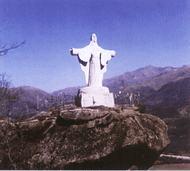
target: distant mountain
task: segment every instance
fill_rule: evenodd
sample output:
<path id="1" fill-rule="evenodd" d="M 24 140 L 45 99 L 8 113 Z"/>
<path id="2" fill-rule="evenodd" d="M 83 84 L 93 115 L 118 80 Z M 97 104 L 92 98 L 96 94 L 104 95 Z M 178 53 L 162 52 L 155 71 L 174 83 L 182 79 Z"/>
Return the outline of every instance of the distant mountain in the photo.
<path id="1" fill-rule="evenodd" d="M 162 118 L 167 117 L 173 117 L 177 115 L 182 111 L 182 113 L 189 113 L 189 109 L 190 89 L 190 65 L 186 65 L 177 68 L 171 67 L 163 67 L 165 68 L 149 66 L 130 72 L 125 73 L 121 75 L 107 79 L 105 82 L 111 91 L 117 94 L 120 90 L 124 94 L 133 92 L 134 93 L 140 92 L 140 102 L 148 106 L 149 112 Z M 138 80 L 135 79 L 138 78 Z"/>
<path id="2" fill-rule="evenodd" d="M 171 81 L 176 81 L 180 79 L 185 78 L 190 76 L 190 65 L 185 65 L 181 67 L 177 68 L 171 67 L 166 67 L 160 68 L 162 67 L 156 67 L 149 65 L 149 66 L 142 68 L 136 70 L 131 72 L 127 72 L 123 74 L 113 77 L 109 79 L 105 79 L 103 82 L 103 85 L 109 87 L 110 91 L 116 93 L 121 90 L 126 91 L 131 91 L 138 88 L 143 86 L 146 87 L 150 87 L 156 90 L 157 90 L 162 86 L 167 83 Z"/>
<path id="3" fill-rule="evenodd" d="M 175 101 L 175 97 L 168 96 L 168 95 L 165 90 L 167 89 L 167 92 L 171 91 L 171 93 L 176 94 L 173 92 L 184 91 L 185 91 L 183 84 L 187 86 L 188 86 L 188 81 L 187 81 L 190 76 L 190 65 L 185 65 L 181 67 L 175 68 L 170 66 L 168 67 L 156 67 L 149 65 L 149 66 L 142 68 L 136 70 L 131 72 L 127 72 L 123 74 L 113 77 L 112 78 L 103 80 L 103 85 L 109 87 L 110 91 L 117 94 L 120 90 L 122 93 L 133 92 L 140 92 L 142 101 L 148 105 L 149 106 L 154 106 L 164 104 L 167 98 L 171 100 L 171 102 L 180 101 L 183 103 L 182 99 L 184 98 L 182 97 L 177 96 L 177 98 Z M 68 87 L 70 88 L 63 89 L 52 93 L 53 95 L 57 95 L 61 93 L 61 92 L 65 94 L 76 95 L 78 91 L 81 87 Z M 171 85 L 175 85 L 173 89 Z M 182 85 L 177 87 L 176 86 L 176 85 Z M 184 100 L 187 101 L 186 97 Z M 183 79 L 185 80 L 183 83 Z M 164 97 L 167 96 L 169 97 Z"/>
<path id="4" fill-rule="evenodd" d="M 177 68 L 171 71 L 166 71 L 162 73 L 158 74 L 158 75 L 151 79 L 149 79 L 140 84 L 139 84 L 134 87 L 140 87 L 144 86 L 144 87 L 148 86 L 154 88 L 155 90 L 159 90 L 162 86 L 172 81 L 173 82 L 177 81 L 184 78 L 190 77 L 190 68 L 182 67 L 178 68 Z"/>
<path id="5" fill-rule="evenodd" d="M 145 81 L 155 77 L 156 76 L 164 72 L 171 71 L 175 70 L 175 68 L 171 67 L 166 67 L 162 68 L 160 67 L 156 67 L 149 65 L 149 66 L 141 68 L 131 72 L 127 72 L 123 74 L 113 77 L 112 78 L 103 80 L 103 85 L 109 87 L 110 91 L 115 92 L 118 88 L 127 87 L 133 85 L 135 85 L 139 83 L 143 83 Z"/>
<path id="6" fill-rule="evenodd" d="M 20 89 L 24 94 L 23 98 L 25 98 L 25 100 L 36 100 L 36 99 L 38 95 L 40 99 L 42 99 L 48 98 L 52 95 L 49 93 L 48 93 L 45 91 L 38 88 L 33 87 L 29 86 L 21 86 L 17 88 Z"/>
<path id="7" fill-rule="evenodd" d="M 62 94 L 69 95 L 77 95 L 79 89 L 85 86 L 78 86 L 76 87 L 70 87 L 56 91 L 55 91 L 51 94 L 54 96 L 58 96 Z"/>
<path id="8" fill-rule="evenodd" d="M 17 87 L 17 89 L 20 93 L 19 99 L 15 104 L 14 102 L 13 110 L 14 112 L 18 111 L 25 114 L 27 113 L 27 109 L 31 114 L 31 110 L 32 112 L 36 112 L 37 108 L 37 96 L 38 98 L 40 107 L 42 108 L 40 109 L 45 109 L 45 100 L 50 100 L 51 96 L 52 95 L 40 89 L 34 87 L 28 86 L 19 86 L 21 87 Z"/>
<path id="9" fill-rule="evenodd" d="M 111 93 L 112 92 L 118 94 L 119 91 L 122 91 L 122 93 L 140 92 L 141 103 L 142 102 L 152 109 L 155 107 L 162 106 L 162 109 L 165 104 L 186 104 L 190 96 L 189 92 L 190 88 L 190 65 L 185 65 L 181 67 L 176 68 L 172 67 L 156 67 L 149 65 L 149 66 L 135 70 L 136 71 L 129 72 L 107 79 L 103 80 L 103 85 L 109 87 Z M 28 86 L 22 86 L 17 88 L 22 91 L 22 95 L 19 101 L 15 104 L 15 108 L 18 108 L 26 112 L 26 108 L 36 110 L 37 108 L 37 96 L 39 97 L 40 105 L 40 110 L 47 109 L 47 105 L 51 106 L 55 106 L 59 103 L 63 103 L 63 99 L 68 102 L 73 101 L 73 96 L 77 95 L 78 90 L 85 86 L 70 87 L 56 91 L 51 94 L 37 88 Z"/>
<path id="10" fill-rule="evenodd" d="M 50 93 L 47 92 L 37 88 L 29 86 L 19 86 L 21 87 L 17 87 L 17 89 L 20 93 L 19 100 L 16 102 L 14 104 L 12 108 L 11 113 L 20 113 L 25 114 L 29 113 L 33 115 L 37 113 L 37 109 L 38 107 L 39 111 L 47 110 L 51 108 L 56 108 L 60 106 L 60 105 L 73 103 L 75 97 L 71 96 L 72 91 L 79 91 L 77 90 L 81 87 L 74 88 L 66 88 L 66 90 L 60 90 L 50 94 Z M 37 102 L 38 100 L 38 104 L 37 106 Z"/>
<path id="11" fill-rule="evenodd" d="M 146 87 L 146 86 L 151 87 L 154 89 L 157 89 L 168 82 L 172 80 L 167 77 L 171 77 L 172 74 L 178 71 L 188 70 L 187 71 L 187 73 L 183 75 L 183 73 L 179 74 L 180 77 L 176 76 L 175 80 L 183 78 L 188 77 L 189 73 L 188 72 L 190 68 L 190 65 L 184 65 L 183 67 L 175 68 L 170 66 L 168 67 L 156 67 L 149 65 L 149 66 L 141 68 L 131 72 L 127 72 L 123 74 L 103 80 L 103 86 L 105 86 L 109 88 L 110 92 L 112 92 L 116 93 L 121 90 L 128 90 L 133 91 L 133 90 L 143 86 Z M 61 92 L 65 94 L 72 95 L 77 95 L 78 90 L 85 86 L 79 86 L 77 87 L 70 87 L 53 92 L 52 95 L 59 96 L 57 95 L 62 93 Z M 167 79 L 163 81 L 165 82 L 159 81 L 157 86 L 157 79 L 158 79 L 165 76 L 166 78 Z M 162 81 L 165 78 L 161 78 Z M 153 82 L 151 80 L 154 78 Z"/>

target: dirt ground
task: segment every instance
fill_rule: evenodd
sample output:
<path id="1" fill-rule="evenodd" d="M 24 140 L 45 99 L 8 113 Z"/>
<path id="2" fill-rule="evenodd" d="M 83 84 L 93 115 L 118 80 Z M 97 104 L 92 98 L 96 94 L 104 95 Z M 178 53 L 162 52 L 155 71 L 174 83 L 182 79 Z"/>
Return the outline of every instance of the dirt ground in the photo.
<path id="1" fill-rule="evenodd" d="M 154 165 L 148 170 L 190 170 L 190 163 L 186 164 L 188 163 L 183 163 L 185 164 L 168 164 L 158 165 Z"/>

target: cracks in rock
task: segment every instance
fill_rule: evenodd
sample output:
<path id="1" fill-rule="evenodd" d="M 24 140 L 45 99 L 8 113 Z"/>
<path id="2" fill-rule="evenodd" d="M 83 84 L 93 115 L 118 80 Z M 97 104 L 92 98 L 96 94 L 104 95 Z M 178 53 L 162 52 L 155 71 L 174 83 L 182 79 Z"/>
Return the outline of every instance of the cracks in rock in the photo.
<path id="1" fill-rule="evenodd" d="M 113 118 L 112 120 L 107 122 L 108 123 L 97 124 L 96 126 L 100 128 L 104 128 L 109 126 L 112 122 L 117 121 L 119 120 Z"/>
<path id="2" fill-rule="evenodd" d="M 15 170 L 17 170 L 16 166 L 13 162 L 12 158 L 11 157 L 11 151 L 15 146 L 16 148 L 16 145 L 14 146 L 13 147 L 9 149 L 8 156 L 9 159 Z"/>
<path id="3" fill-rule="evenodd" d="M 52 121 L 52 122 L 48 129 L 42 134 L 44 135 L 57 124 L 56 123 L 57 118 L 53 120 Z"/>
<path id="4" fill-rule="evenodd" d="M 80 120 L 69 119 L 65 119 L 60 116 L 57 117 L 56 124 L 62 126 L 66 126 L 77 125 L 81 125 L 89 122 L 90 121 L 97 120 L 95 119 L 100 119 L 109 115 L 109 113 L 106 114 L 100 117 L 92 118 L 94 119 L 84 120 L 80 119 Z"/>

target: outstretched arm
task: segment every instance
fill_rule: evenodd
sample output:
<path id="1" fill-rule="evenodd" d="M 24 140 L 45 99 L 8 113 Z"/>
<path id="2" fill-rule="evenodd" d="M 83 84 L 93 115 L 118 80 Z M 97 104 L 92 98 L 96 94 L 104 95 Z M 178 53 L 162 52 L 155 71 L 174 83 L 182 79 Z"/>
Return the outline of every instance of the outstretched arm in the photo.
<path id="1" fill-rule="evenodd" d="M 89 60 L 91 56 L 91 52 L 88 46 L 80 49 L 75 48 L 71 48 L 70 51 L 71 55 L 77 55 L 80 59 L 81 60 L 85 62 L 89 62 Z"/>
<path id="2" fill-rule="evenodd" d="M 78 55 L 81 51 L 81 49 L 72 48 L 68 51 L 70 51 L 71 55 Z"/>
<path id="3" fill-rule="evenodd" d="M 101 63 L 103 66 L 107 64 L 107 62 L 112 58 L 110 57 L 114 57 L 116 52 L 112 50 L 103 50 L 101 56 Z"/>
<path id="4" fill-rule="evenodd" d="M 87 47 L 79 49 L 72 48 L 69 50 L 72 56 L 73 55 L 77 55 L 78 57 L 79 62 L 81 66 L 81 68 L 85 73 L 86 82 L 88 85 L 89 73 L 89 62 L 91 55 L 91 53 L 88 47 L 87 45 Z"/>

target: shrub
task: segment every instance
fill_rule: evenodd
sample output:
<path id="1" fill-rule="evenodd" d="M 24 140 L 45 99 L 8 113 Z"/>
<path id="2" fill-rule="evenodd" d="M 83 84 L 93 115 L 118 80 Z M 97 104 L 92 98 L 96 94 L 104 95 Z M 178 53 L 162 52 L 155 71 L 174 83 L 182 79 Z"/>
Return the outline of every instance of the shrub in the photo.
<path id="1" fill-rule="evenodd" d="M 138 107 L 137 111 L 139 111 L 141 113 L 146 113 L 146 110 L 147 106 L 141 103 L 140 103 L 136 106 Z"/>

